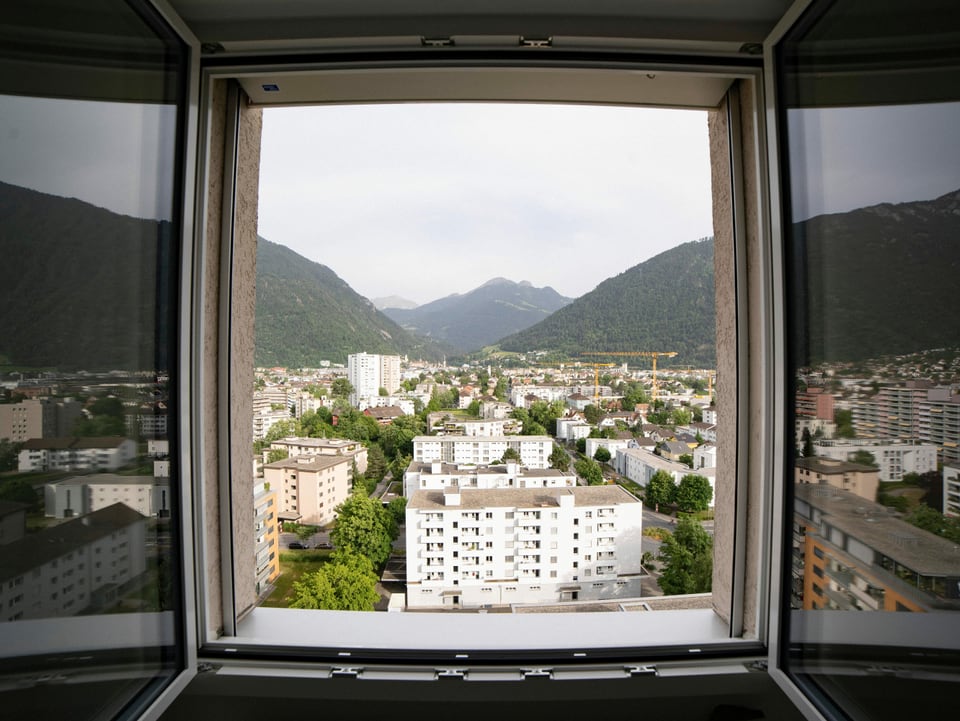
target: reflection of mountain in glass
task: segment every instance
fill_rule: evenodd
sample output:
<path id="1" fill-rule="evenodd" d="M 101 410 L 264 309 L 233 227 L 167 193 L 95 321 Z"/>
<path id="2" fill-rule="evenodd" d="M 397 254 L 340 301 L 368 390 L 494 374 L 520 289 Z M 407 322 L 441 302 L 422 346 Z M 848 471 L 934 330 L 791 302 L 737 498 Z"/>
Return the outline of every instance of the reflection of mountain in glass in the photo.
<path id="1" fill-rule="evenodd" d="M 4 250 L 4 261 L 0 266 L 0 284 L 4 289 L 4 303 L 0 310 L 0 361 L 22 366 L 51 366 L 63 369 L 167 369 L 173 349 L 155 340 L 168 337 L 176 287 L 169 282 L 172 267 L 171 224 L 119 215 L 77 200 L 57 197 L 0 182 L 0 245 Z"/>
<path id="2" fill-rule="evenodd" d="M 794 225 L 794 280 L 797 289 L 807 288 L 806 298 L 796 289 L 791 295 L 798 329 L 806 330 L 806 340 L 801 333 L 795 334 L 797 364 L 804 365 L 825 360 L 855 360 L 952 345 L 960 343 L 960 314 L 956 313 L 953 299 L 960 267 L 960 189 L 929 201 L 879 205 L 840 214 L 822 215 Z"/>

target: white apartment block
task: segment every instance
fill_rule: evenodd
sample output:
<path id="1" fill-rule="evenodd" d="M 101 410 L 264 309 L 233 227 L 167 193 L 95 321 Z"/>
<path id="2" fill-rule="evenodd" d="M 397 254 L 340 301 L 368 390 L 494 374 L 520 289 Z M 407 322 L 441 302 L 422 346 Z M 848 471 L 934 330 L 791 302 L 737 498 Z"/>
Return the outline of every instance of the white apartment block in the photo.
<path id="1" fill-rule="evenodd" d="M 120 503 L 146 517 L 169 517 L 171 502 L 169 482 L 168 478 L 156 478 L 152 476 L 123 476 L 112 474 L 92 474 L 69 478 L 45 484 L 44 493 L 45 516 L 56 518 L 69 518 L 86 515 Z"/>
<path id="2" fill-rule="evenodd" d="M 404 474 L 404 488 L 403 495 L 408 498 L 416 490 L 442 490 L 446 488 L 477 488 L 481 489 L 502 488 L 552 488 L 577 486 L 577 475 L 549 468 L 540 469 L 524 468 L 519 463 L 509 462 L 505 464 L 486 466 L 449 464 L 440 461 L 424 462 L 413 461 Z"/>
<path id="3" fill-rule="evenodd" d="M 385 388 L 390 395 L 400 389 L 401 378 L 400 371 L 400 357 L 396 355 L 388 355 L 370 354 L 363 352 L 348 355 L 348 372 L 347 377 L 354 390 L 350 397 L 351 404 L 355 406 L 360 398 L 373 397 L 378 396 L 380 387 Z"/>
<path id="4" fill-rule="evenodd" d="M 664 470 L 674 478 L 675 482 L 679 483 L 683 476 L 694 472 L 686 464 L 672 461 L 657 455 L 649 450 L 637 448 L 630 448 L 617 451 L 615 462 L 615 469 L 619 474 L 640 485 L 645 487 L 654 474 L 660 470 Z"/>
<path id="5" fill-rule="evenodd" d="M 485 401 L 481 403 L 481 414 L 483 418 L 490 419 L 504 419 L 509 418 L 514 408 L 511 404 L 497 401 Z"/>
<path id="6" fill-rule="evenodd" d="M 264 482 L 277 493 L 280 520 L 292 520 L 303 524 L 324 525 L 334 521 L 336 507 L 348 498 L 352 486 L 350 457 L 331 455 L 303 455 L 264 465 Z"/>
<path id="7" fill-rule="evenodd" d="M 478 608 L 501 605 L 629 598 L 641 596 L 642 503 L 620 486 L 532 489 L 470 489 L 422 490 L 414 492 L 406 505 L 407 608 Z"/>
<path id="8" fill-rule="evenodd" d="M 146 569 L 146 518 L 120 503 L 108 507 L 28 536 L 4 546 L 5 563 L 0 568 L 0 621 L 9 621 L 68 616 L 72 616 L 88 609 L 105 609 L 114 604 L 137 580 Z"/>
<path id="9" fill-rule="evenodd" d="M 279 449 L 286 450 L 289 458 L 296 458 L 304 456 L 339 456 L 348 458 L 356 463 L 358 472 L 366 472 L 368 460 L 368 450 L 361 442 L 347 439 L 330 438 L 289 437 L 271 442 L 270 450 Z"/>
<path id="10" fill-rule="evenodd" d="M 20 472 L 59 471 L 115 471 L 136 459 L 137 445 L 133 440 L 121 437 L 81 437 L 72 438 L 31 439 L 24 443 L 18 455 L 18 468 Z"/>
<path id="11" fill-rule="evenodd" d="M 272 427 L 277 423 L 291 418 L 290 414 L 288 410 L 274 410 L 254 413 L 252 421 L 253 425 L 253 440 L 263 440 Z"/>
<path id="12" fill-rule="evenodd" d="M 514 385 L 510 391 L 510 401 L 514 407 L 526 407 L 525 397 L 529 396 L 533 396 L 538 400 L 549 402 L 560 400 L 564 401 L 573 389 L 568 386 L 517 385 Z"/>
<path id="13" fill-rule="evenodd" d="M 446 435 L 444 436 L 418 436 L 413 439 L 413 460 L 420 462 L 441 461 L 456 464 L 490 465 L 500 460 L 508 449 L 512 449 L 518 453 L 520 465 L 530 468 L 547 468 L 550 464 L 549 459 L 553 445 L 553 439 L 549 436 L 486 436 Z"/>
<path id="14" fill-rule="evenodd" d="M 413 396 L 399 396 L 395 395 L 381 396 L 378 395 L 369 397 L 358 399 L 357 408 L 362 411 L 368 408 L 381 408 L 393 406 L 399 407 L 405 415 L 412 415 L 416 413 L 416 404 Z"/>
<path id="15" fill-rule="evenodd" d="M 700 473 L 702 469 L 711 469 L 716 468 L 717 448 L 715 444 L 711 443 L 707 443 L 698 447 L 693 450 L 693 472 Z"/>
<path id="16" fill-rule="evenodd" d="M 587 437 L 585 441 L 585 455 L 589 458 L 593 458 L 598 448 L 604 447 L 610 452 L 611 458 L 611 462 L 613 462 L 618 450 L 625 450 L 636 443 L 631 439 L 591 438 Z"/>
<path id="17" fill-rule="evenodd" d="M 936 445 L 917 441 L 908 441 L 872 439 L 817 440 L 814 444 L 816 455 L 843 461 L 851 461 L 858 451 L 866 451 L 872 454 L 879 469 L 879 481 L 884 482 L 900 482 L 907 473 L 921 474 L 937 470 L 937 461 L 938 449 Z"/>
<path id="18" fill-rule="evenodd" d="M 467 436 L 506 436 L 508 427 L 515 430 L 518 423 L 512 419 L 468 419 L 453 417 L 448 412 L 438 411 L 427 415 L 427 429 L 429 433 L 457 434 Z"/>
<path id="19" fill-rule="evenodd" d="M 581 418 L 561 418 L 556 421 L 556 439 L 561 440 L 574 441 L 579 439 L 588 437 L 592 429 L 591 425 Z"/>
<path id="20" fill-rule="evenodd" d="M 702 414 L 702 419 L 704 423 L 708 423 L 710 424 L 717 425 L 718 421 L 718 415 L 717 410 L 715 406 L 710 406 L 703 409 Z"/>
<path id="21" fill-rule="evenodd" d="M 945 465 L 943 468 L 943 511 L 945 515 L 953 517 L 960 517 L 960 467 Z"/>

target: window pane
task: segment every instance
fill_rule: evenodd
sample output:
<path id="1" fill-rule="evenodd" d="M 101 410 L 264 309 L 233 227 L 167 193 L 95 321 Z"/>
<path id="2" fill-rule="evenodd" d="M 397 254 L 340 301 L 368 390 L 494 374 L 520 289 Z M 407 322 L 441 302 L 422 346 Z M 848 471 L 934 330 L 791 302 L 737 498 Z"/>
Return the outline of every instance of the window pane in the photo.
<path id="1" fill-rule="evenodd" d="M 954 138 L 960 123 L 960 19 L 953 4 L 929 1 L 908 4 L 846 0 L 814 5 L 778 48 L 783 125 L 786 139 L 787 289 L 794 434 L 787 473 L 795 479 L 790 495 L 786 573 L 786 668 L 821 703 L 857 718 L 932 717 L 947 684 L 930 679 L 956 663 L 960 642 L 960 516 L 955 481 L 960 463 L 960 318 L 951 299 L 960 258 L 960 150 Z"/>
<path id="2" fill-rule="evenodd" d="M 0 697 L 5 717 L 107 718 L 149 702 L 183 666 L 176 431 L 177 296 L 180 216 L 177 173 L 185 52 L 180 42 L 141 3 L 104 1 L 85 4 L 82 13 L 38 4 L 6 8 L 0 24 L 0 379 Z M 45 686 L 58 683 L 55 695 Z"/>

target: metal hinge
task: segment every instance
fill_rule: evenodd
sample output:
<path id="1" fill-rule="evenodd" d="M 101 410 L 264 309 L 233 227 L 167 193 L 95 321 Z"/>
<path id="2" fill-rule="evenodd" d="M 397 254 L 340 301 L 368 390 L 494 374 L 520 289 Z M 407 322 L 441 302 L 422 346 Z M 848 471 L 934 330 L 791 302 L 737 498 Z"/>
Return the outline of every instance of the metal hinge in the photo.
<path id="1" fill-rule="evenodd" d="M 448 668 L 444 669 L 435 669 L 435 679 L 448 678 L 455 678 L 466 679 L 468 674 L 468 670 L 460 668 Z"/>
<path id="2" fill-rule="evenodd" d="M 548 668 L 534 668 L 532 669 L 522 669 L 521 674 L 524 679 L 533 678 L 553 678 L 553 670 Z"/>
<path id="3" fill-rule="evenodd" d="M 630 666 L 625 669 L 631 676 L 644 675 L 656 675 L 657 671 L 656 666 Z"/>
<path id="4" fill-rule="evenodd" d="M 423 47 L 451 47 L 455 45 L 453 38 L 448 36 L 446 37 L 440 37 L 430 38 L 421 36 L 421 43 Z"/>
<path id="5" fill-rule="evenodd" d="M 333 667 L 330 672 L 330 677 L 359 677 L 362 669 L 358 667 Z"/>
<path id="6" fill-rule="evenodd" d="M 553 38 L 551 37 L 534 38 L 530 37 L 520 36 L 519 41 L 519 45 L 523 47 L 539 48 L 550 47 L 552 46 Z"/>

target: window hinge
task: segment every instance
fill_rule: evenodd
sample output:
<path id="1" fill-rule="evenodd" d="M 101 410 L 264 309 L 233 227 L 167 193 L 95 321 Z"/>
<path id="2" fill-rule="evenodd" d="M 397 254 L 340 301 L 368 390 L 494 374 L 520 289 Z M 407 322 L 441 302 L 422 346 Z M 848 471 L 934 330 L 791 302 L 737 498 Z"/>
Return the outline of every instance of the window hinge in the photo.
<path id="1" fill-rule="evenodd" d="M 553 670 L 548 668 L 534 668 L 532 669 L 522 669 L 521 674 L 524 679 L 533 678 L 553 678 Z"/>
<path id="2" fill-rule="evenodd" d="M 466 679 L 468 675 L 468 670 L 460 668 L 448 668 L 444 669 L 435 669 L 435 679 L 448 678 L 455 678 Z"/>
<path id="3" fill-rule="evenodd" d="M 330 671 L 330 677 L 359 677 L 362 669 L 358 667 L 333 667 Z"/>
<path id="4" fill-rule="evenodd" d="M 438 37 L 430 38 L 421 36 L 421 45 L 425 47 L 451 47 L 455 45 L 453 38 L 448 36 L 446 37 Z"/>
<path id="5" fill-rule="evenodd" d="M 208 662 L 199 662 L 197 665 L 197 673 L 200 674 L 215 672 L 220 669 L 220 665 L 213 664 Z"/>
<path id="6" fill-rule="evenodd" d="M 630 666 L 625 669 L 631 676 L 644 675 L 656 675 L 657 671 L 656 666 Z"/>
<path id="7" fill-rule="evenodd" d="M 768 668 L 768 661 L 765 659 L 760 659 L 746 665 L 748 671 L 767 672 Z"/>
<path id="8" fill-rule="evenodd" d="M 551 37 L 532 38 L 530 37 L 520 36 L 519 41 L 519 45 L 523 47 L 539 48 L 550 47 L 552 46 L 553 38 Z"/>

